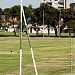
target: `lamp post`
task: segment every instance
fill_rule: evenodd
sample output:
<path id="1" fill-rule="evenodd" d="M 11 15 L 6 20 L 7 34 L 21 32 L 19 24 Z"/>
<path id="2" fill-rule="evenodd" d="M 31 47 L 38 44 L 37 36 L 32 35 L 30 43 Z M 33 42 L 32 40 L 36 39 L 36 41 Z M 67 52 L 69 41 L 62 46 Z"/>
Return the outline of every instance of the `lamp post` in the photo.
<path id="1" fill-rule="evenodd" d="M 59 39 L 61 35 L 60 32 L 60 27 L 61 15 L 61 9 L 59 9 L 59 30 L 58 28 L 59 34 Z"/>
<path id="2" fill-rule="evenodd" d="M 43 11 L 43 38 L 44 36 L 44 9 Z"/>

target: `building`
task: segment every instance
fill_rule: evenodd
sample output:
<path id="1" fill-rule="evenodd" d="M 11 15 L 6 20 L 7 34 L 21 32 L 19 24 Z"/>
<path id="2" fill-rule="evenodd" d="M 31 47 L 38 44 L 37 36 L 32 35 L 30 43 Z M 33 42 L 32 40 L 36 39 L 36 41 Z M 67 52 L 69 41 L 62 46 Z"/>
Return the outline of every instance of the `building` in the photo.
<path id="1" fill-rule="evenodd" d="M 14 28 L 16 29 L 15 30 L 16 32 L 20 32 L 20 28 L 18 28 L 18 25 L 14 25 L 14 27 L 13 26 L 12 24 L 11 26 L 10 26 L 5 30 L 8 32 L 14 32 Z"/>
<path id="2" fill-rule="evenodd" d="M 57 9 L 61 8 L 65 9 L 70 8 L 70 0 L 42 0 L 42 3 L 48 3 L 53 7 L 57 8 Z"/>
<path id="3" fill-rule="evenodd" d="M 43 26 L 45 25 L 38 26 L 40 25 L 36 26 L 38 25 L 34 26 L 32 26 L 30 23 L 28 26 L 29 31 L 28 29 L 29 33 L 36 33 L 38 31 L 39 34 L 48 33 L 48 29 L 47 25 Z M 55 33 L 55 31 L 53 27 L 48 28 L 50 29 L 49 32 L 51 33 Z"/>

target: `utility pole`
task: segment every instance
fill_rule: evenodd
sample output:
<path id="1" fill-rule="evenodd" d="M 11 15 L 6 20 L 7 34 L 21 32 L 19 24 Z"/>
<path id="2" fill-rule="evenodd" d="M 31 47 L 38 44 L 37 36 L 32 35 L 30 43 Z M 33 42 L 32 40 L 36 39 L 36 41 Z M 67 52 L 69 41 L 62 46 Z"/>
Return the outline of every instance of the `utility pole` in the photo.
<path id="1" fill-rule="evenodd" d="M 44 9 L 43 11 L 43 38 L 44 36 Z"/>
<path id="2" fill-rule="evenodd" d="M 59 9 L 59 30 L 58 28 L 59 34 L 59 39 L 61 35 L 60 31 L 60 27 L 61 15 L 61 9 Z"/>

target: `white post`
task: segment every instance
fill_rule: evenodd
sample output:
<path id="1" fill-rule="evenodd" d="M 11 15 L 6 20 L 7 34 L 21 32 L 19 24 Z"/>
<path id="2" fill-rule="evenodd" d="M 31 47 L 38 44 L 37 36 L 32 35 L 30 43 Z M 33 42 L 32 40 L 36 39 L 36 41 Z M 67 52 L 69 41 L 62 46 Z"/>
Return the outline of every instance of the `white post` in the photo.
<path id="1" fill-rule="evenodd" d="M 31 46 L 30 39 L 28 31 L 28 29 L 26 29 L 27 31 L 27 35 L 30 48 L 32 57 L 33 62 L 35 71 L 35 75 L 38 75 L 36 64 L 34 56 L 33 50 Z M 27 27 L 26 19 L 25 16 L 24 11 L 22 6 L 22 8 L 23 16 L 26 27 Z"/>
<path id="2" fill-rule="evenodd" d="M 20 49 L 20 75 L 22 75 L 22 49 Z"/>
<path id="3" fill-rule="evenodd" d="M 20 75 L 22 75 L 22 0 L 21 1 L 21 20 L 20 33 Z"/>
<path id="4" fill-rule="evenodd" d="M 31 52 L 34 65 L 35 73 L 37 75 L 38 75 L 36 64 L 33 51 L 32 48 L 33 47 L 30 48 Z"/>

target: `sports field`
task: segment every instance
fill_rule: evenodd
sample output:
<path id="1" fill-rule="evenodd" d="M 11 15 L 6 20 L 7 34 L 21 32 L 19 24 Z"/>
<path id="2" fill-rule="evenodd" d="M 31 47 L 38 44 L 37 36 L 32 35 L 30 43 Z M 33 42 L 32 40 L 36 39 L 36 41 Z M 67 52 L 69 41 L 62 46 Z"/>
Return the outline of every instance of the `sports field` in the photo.
<path id="1" fill-rule="evenodd" d="M 71 38 L 71 40 L 68 36 L 68 38 L 61 38 L 45 37 L 31 37 L 31 42 L 33 49 L 35 57 L 38 73 L 38 75 L 70 75 L 71 72 L 73 73 L 72 75 L 74 75 L 75 75 L 74 71 L 75 63 L 73 62 L 72 63 L 72 67 L 70 66 L 71 54 L 73 54 L 72 59 L 73 60 L 75 59 L 75 48 L 74 41 L 75 43 L 75 38 Z M 19 75 L 19 61 L 20 57 L 19 59 L 20 49 L 20 37 L 0 37 L 0 75 Z M 22 63 L 23 61 L 22 70 L 22 75 L 35 75 L 33 64 L 32 60 L 29 46 L 28 41 L 26 37 L 23 37 L 22 41 L 23 43 L 23 59 Z M 70 53 L 71 52 L 73 53 Z"/>

